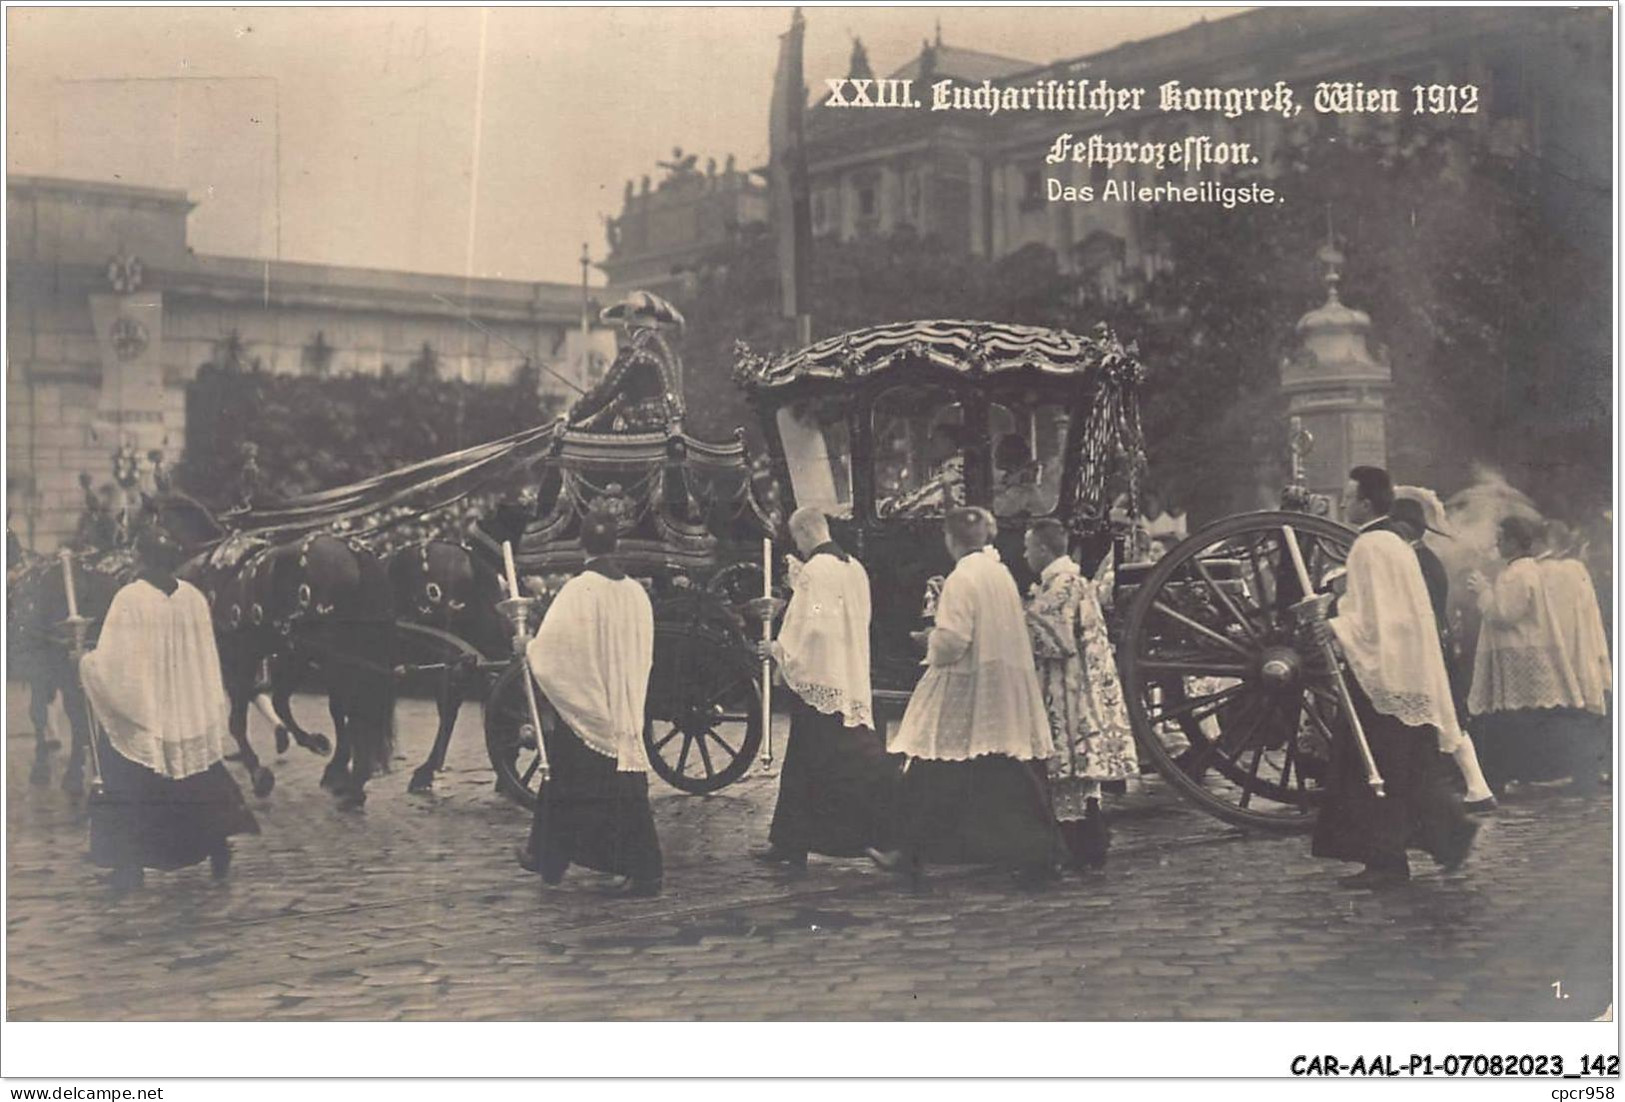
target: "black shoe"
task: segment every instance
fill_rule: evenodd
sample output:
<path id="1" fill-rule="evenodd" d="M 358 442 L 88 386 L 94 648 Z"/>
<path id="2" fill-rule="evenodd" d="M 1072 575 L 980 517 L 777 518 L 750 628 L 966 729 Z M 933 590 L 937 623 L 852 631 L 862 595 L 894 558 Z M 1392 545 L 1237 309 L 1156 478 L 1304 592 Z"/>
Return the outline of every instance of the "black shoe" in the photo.
<path id="1" fill-rule="evenodd" d="M 210 865 L 212 878 L 217 881 L 223 881 L 228 877 L 232 859 L 232 853 L 229 843 L 223 842 L 210 854 Z"/>
<path id="2" fill-rule="evenodd" d="M 1466 862 L 1481 825 L 1474 820 L 1466 820 L 1447 851 L 1437 856 L 1436 860 L 1444 872 L 1455 872 Z"/>
<path id="3" fill-rule="evenodd" d="M 518 865 L 524 870 L 531 873 L 540 873 L 541 869 L 538 860 L 527 846 L 520 846 L 515 848 L 515 855 Z"/>
<path id="4" fill-rule="evenodd" d="M 1077 862 L 1080 868 L 1098 870 L 1105 868 L 1110 845 L 1110 831 L 1103 813 L 1100 809 L 1098 800 L 1090 797 L 1086 802 L 1086 812 L 1079 832 Z"/>
<path id="5" fill-rule="evenodd" d="M 1052 887 L 1056 878 L 1054 870 L 1048 867 L 1033 867 L 1019 870 L 1015 875 L 1014 880 L 1016 889 L 1027 892 L 1034 892 L 1045 891 Z"/>
<path id="6" fill-rule="evenodd" d="M 751 855 L 754 860 L 766 864 L 780 864 L 788 866 L 793 869 L 805 870 L 807 865 L 807 853 L 794 853 L 775 846 L 771 846 L 764 850 L 753 851 Z"/>
<path id="7" fill-rule="evenodd" d="M 652 898 L 660 896 L 663 889 L 663 880 L 657 878 L 650 880 L 629 879 L 621 883 L 602 889 L 602 894 L 615 897 L 630 898 Z"/>
<path id="8" fill-rule="evenodd" d="M 1337 881 L 1340 887 L 1353 890 L 1365 889 L 1370 890 L 1379 890 L 1393 887 L 1407 883 L 1409 879 L 1409 871 L 1404 869 L 1389 869 L 1368 867 L 1362 872 L 1341 878 Z"/>
<path id="9" fill-rule="evenodd" d="M 885 871 L 899 873 L 905 871 L 906 861 L 905 854 L 900 850 L 889 850 L 883 851 L 873 847 L 867 847 L 864 852 L 876 866 Z"/>

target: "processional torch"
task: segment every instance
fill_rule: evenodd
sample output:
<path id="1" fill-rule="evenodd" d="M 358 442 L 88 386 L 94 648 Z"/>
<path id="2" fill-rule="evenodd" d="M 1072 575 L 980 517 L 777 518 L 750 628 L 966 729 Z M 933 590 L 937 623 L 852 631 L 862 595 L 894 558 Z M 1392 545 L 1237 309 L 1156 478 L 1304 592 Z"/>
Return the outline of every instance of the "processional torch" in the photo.
<path id="1" fill-rule="evenodd" d="M 762 597 L 750 599 L 747 605 L 751 615 L 761 621 L 761 637 L 764 653 L 761 661 L 760 706 L 763 734 L 763 753 L 760 760 L 762 773 L 769 772 L 774 761 L 772 723 L 772 660 L 769 653 L 772 640 L 772 622 L 784 603 L 772 594 L 772 567 L 773 545 L 770 537 L 764 537 L 762 543 L 762 566 L 763 580 Z"/>
<path id="2" fill-rule="evenodd" d="M 762 770 L 767 771 L 774 762 L 773 747 L 771 700 L 772 670 L 771 657 L 764 655 L 761 668 L 761 710 L 763 729 L 763 747 Z M 762 542 L 762 561 L 763 583 L 761 639 L 766 646 L 772 643 L 772 621 L 774 613 L 772 590 L 772 538 L 764 536 Z"/>
<path id="3" fill-rule="evenodd" d="M 536 741 L 539 777 L 544 782 L 548 777 L 549 771 L 540 713 L 532 677 L 528 664 L 527 645 L 529 641 L 528 614 L 532 601 L 521 595 L 511 540 L 504 539 L 502 545 L 506 583 L 511 598 L 498 604 L 498 608 L 511 622 L 513 629 L 513 651 L 522 665 L 521 680 L 524 687 L 531 727 Z"/>
<path id="4" fill-rule="evenodd" d="M 1323 640 L 1320 645 L 1331 674 L 1340 704 L 1348 720 L 1355 744 L 1361 756 L 1368 782 L 1374 795 L 1379 798 L 1386 796 L 1385 783 L 1372 753 L 1333 646 L 1329 640 Z M 1292 609 L 1301 624 L 1323 617 L 1322 598 L 1315 591 L 1294 530 L 1290 525 L 1283 525 L 1282 529 L 1285 545 L 1291 557 L 1304 597 Z"/>
<path id="5" fill-rule="evenodd" d="M 63 575 L 68 617 L 65 623 L 71 627 L 73 639 L 71 651 L 75 677 L 80 677 L 79 666 L 86 652 L 86 638 L 89 621 L 79 613 L 74 576 L 73 552 L 64 546 L 59 553 Z M 105 791 L 99 756 L 100 727 L 88 698 L 85 702 L 85 712 L 89 733 L 89 752 L 91 773 L 89 789 L 90 799 L 99 799 Z"/>

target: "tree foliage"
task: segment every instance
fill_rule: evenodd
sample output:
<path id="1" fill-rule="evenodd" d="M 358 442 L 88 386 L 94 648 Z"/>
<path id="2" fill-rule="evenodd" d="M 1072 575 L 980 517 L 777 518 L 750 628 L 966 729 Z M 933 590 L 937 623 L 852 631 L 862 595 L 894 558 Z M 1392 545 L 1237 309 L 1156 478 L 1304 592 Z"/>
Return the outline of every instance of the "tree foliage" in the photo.
<path id="1" fill-rule="evenodd" d="M 1102 319 L 1139 345 L 1150 374 L 1141 396 L 1153 481 L 1200 519 L 1271 503 L 1286 477 L 1286 428 L 1279 382 L 1281 363 L 1301 347 L 1295 323 L 1327 297 L 1318 252 L 1332 236 L 1342 254 L 1342 298 L 1372 317 L 1372 350 L 1391 364 L 1395 387 L 1388 397 L 1390 465 L 1399 480 L 1451 491 L 1469 483 L 1478 462 L 1501 468 L 1515 484 L 1542 491 L 1551 508 L 1571 513 L 1609 497 L 1610 285 L 1606 250 L 1588 249 L 1555 230 L 1538 174 L 1503 121 L 1443 127 L 1407 117 L 1358 131 L 1312 116 L 1288 128 L 1276 146 L 1273 185 L 1286 201 L 1235 208 L 1175 202 L 1148 207 L 1142 228 L 1159 264 L 1124 297 L 1069 269 L 1047 248 L 1033 245 L 992 262 L 913 231 L 817 244 L 810 297 L 816 337 L 876 323 L 917 318 L 965 317 L 1063 327 L 1083 333 Z M 773 237 L 758 226 L 709 256 L 685 299 L 688 402 L 695 431 L 718 435 L 755 422 L 728 376 L 736 338 L 763 349 L 791 346 L 794 326 L 780 317 Z"/>
<path id="2" fill-rule="evenodd" d="M 268 497 L 279 498 L 340 486 L 421 460 L 521 431 L 556 417 L 562 405 L 556 396 L 540 393 L 536 370 L 523 367 L 508 384 L 489 386 L 435 378 L 421 369 L 399 374 L 323 377 L 234 370 L 204 365 L 187 391 L 188 443 L 176 473 L 179 486 L 213 508 L 235 503 L 245 444 L 256 444 L 261 487 Z"/>

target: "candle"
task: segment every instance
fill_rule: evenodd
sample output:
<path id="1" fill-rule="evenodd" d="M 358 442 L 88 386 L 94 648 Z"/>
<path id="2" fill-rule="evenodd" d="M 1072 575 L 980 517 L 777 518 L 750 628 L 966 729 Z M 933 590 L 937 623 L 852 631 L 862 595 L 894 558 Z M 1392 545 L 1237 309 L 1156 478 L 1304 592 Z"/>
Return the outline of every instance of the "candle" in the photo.
<path id="1" fill-rule="evenodd" d="M 515 599 L 520 597 L 515 560 L 512 548 L 511 541 L 504 541 L 502 546 L 506 576 L 511 597 Z"/>
<path id="2" fill-rule="evenodd" d="M 60 550 L 60 559 L 62 564 L 66 597 L 70 619 L 78 619 L 79 615 L 77 604 L 73 566 L 73 554 L 67 547 Z"/>

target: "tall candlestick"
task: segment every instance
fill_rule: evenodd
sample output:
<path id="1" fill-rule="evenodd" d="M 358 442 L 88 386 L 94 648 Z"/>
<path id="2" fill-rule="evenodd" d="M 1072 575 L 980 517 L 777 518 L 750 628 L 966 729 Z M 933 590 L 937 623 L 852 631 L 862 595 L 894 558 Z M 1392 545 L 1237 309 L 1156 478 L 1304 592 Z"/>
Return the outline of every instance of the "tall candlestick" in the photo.
<path id="1" fill-rule="evenodd" d="M 771 707 L 771 678 L 772 670 L 771 659 L 765 656 L 762 661 L 761 682 L 761 707 L 764 751 L 763 764 L 764 770 L 773 764 L 772 716 Z M 768 611 L 764 615 L 761 628 L 763 643 L 772 644 L 772 619 L 770 602 L 772 597 L 772 559 L 773 549 L 771 537 L 764 537 L 762 544 L 763 596 Z"/>

